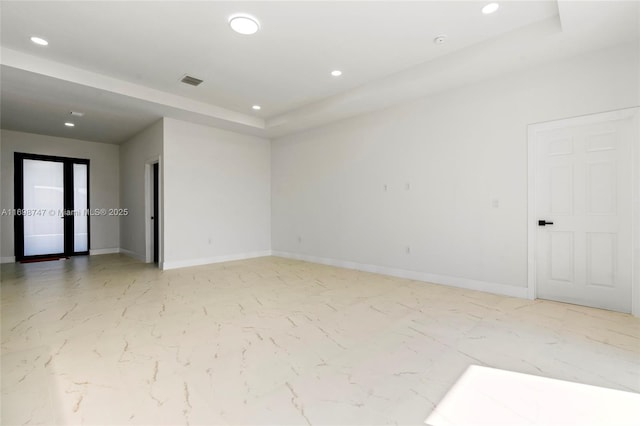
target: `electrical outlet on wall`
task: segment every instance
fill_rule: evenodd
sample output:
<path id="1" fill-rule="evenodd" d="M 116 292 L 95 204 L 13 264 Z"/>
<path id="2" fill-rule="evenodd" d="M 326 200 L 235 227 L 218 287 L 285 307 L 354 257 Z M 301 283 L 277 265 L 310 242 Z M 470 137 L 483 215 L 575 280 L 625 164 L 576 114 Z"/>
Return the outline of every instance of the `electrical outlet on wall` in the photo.
<path id="1" fill-rule="evenodd" d="M 410 254 L 411 252 L 411 248 L 410 246 L 406 246 L 405 248 L 405 252 L 406 254 Z"/>
<path id="2" fill-rule="evenodd" d="M 297 239 L 298 244 L 300 244 L 302 241 L 302 237 L 300 236 L 298 236 Z"/>

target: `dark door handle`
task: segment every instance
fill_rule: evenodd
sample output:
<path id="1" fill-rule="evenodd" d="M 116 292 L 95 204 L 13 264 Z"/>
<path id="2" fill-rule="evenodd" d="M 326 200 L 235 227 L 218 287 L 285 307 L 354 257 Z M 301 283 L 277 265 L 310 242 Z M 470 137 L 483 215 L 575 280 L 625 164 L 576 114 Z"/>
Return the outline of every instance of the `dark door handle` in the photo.
<path id="1" fill-rule="evenodd" d="M 553 222 L 549 222 L 544 220 L 539 220 L 538 223 L 539 226 L 553 225 L 554 224 Z"/>

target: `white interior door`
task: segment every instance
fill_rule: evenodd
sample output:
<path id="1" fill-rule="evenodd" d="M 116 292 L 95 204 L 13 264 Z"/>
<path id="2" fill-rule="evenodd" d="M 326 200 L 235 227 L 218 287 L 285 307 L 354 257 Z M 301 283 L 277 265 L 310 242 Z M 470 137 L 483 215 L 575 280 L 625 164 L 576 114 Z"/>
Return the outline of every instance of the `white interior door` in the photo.
<path id="1" fill-rule="evenodd" d="M 633 174 L 636 113 L 633 109 L 595 115 L 534 126 L 529 133 L 533 144 L 530 153 L 536 156 L 535 177 L 535 218 L 535 247 L 536 297 L 625 312 L 632 312 L 633 228 Z M 537 221 L 552 222 L 547 224 Z"/>

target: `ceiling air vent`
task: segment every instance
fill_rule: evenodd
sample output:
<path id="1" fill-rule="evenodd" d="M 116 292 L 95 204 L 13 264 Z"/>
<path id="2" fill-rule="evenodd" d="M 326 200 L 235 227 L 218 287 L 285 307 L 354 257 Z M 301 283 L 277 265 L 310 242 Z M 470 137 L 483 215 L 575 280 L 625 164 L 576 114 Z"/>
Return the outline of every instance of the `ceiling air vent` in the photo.
<path id="1" fill-rule="evenodd" d="M 188 84 L 193 86 L 197 86 L 201 84 L 203 81 L 203 80 L 187 75 L 185 75 L 181 80 L 182 83 Z"/>

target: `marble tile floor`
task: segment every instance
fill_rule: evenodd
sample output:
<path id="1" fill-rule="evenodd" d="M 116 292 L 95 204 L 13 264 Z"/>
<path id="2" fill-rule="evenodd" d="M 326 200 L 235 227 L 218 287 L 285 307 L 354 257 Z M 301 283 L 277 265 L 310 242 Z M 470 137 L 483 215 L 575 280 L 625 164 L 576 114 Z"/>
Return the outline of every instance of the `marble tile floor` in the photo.
<path id="1" fill-rule="evenodd" d="M 468 366 L 475 364 L 627 391 L 640 392 L 640 319 L 623 314 L 549 301 L 531 301 L 279 258 L 269 257 L 163 272 L 122 255 L 105 255 L 23 265 L 9 264 L 1 266 L 1 421 L 2 425 L 61 424 L 114 425 L 420 425 Z"/>

